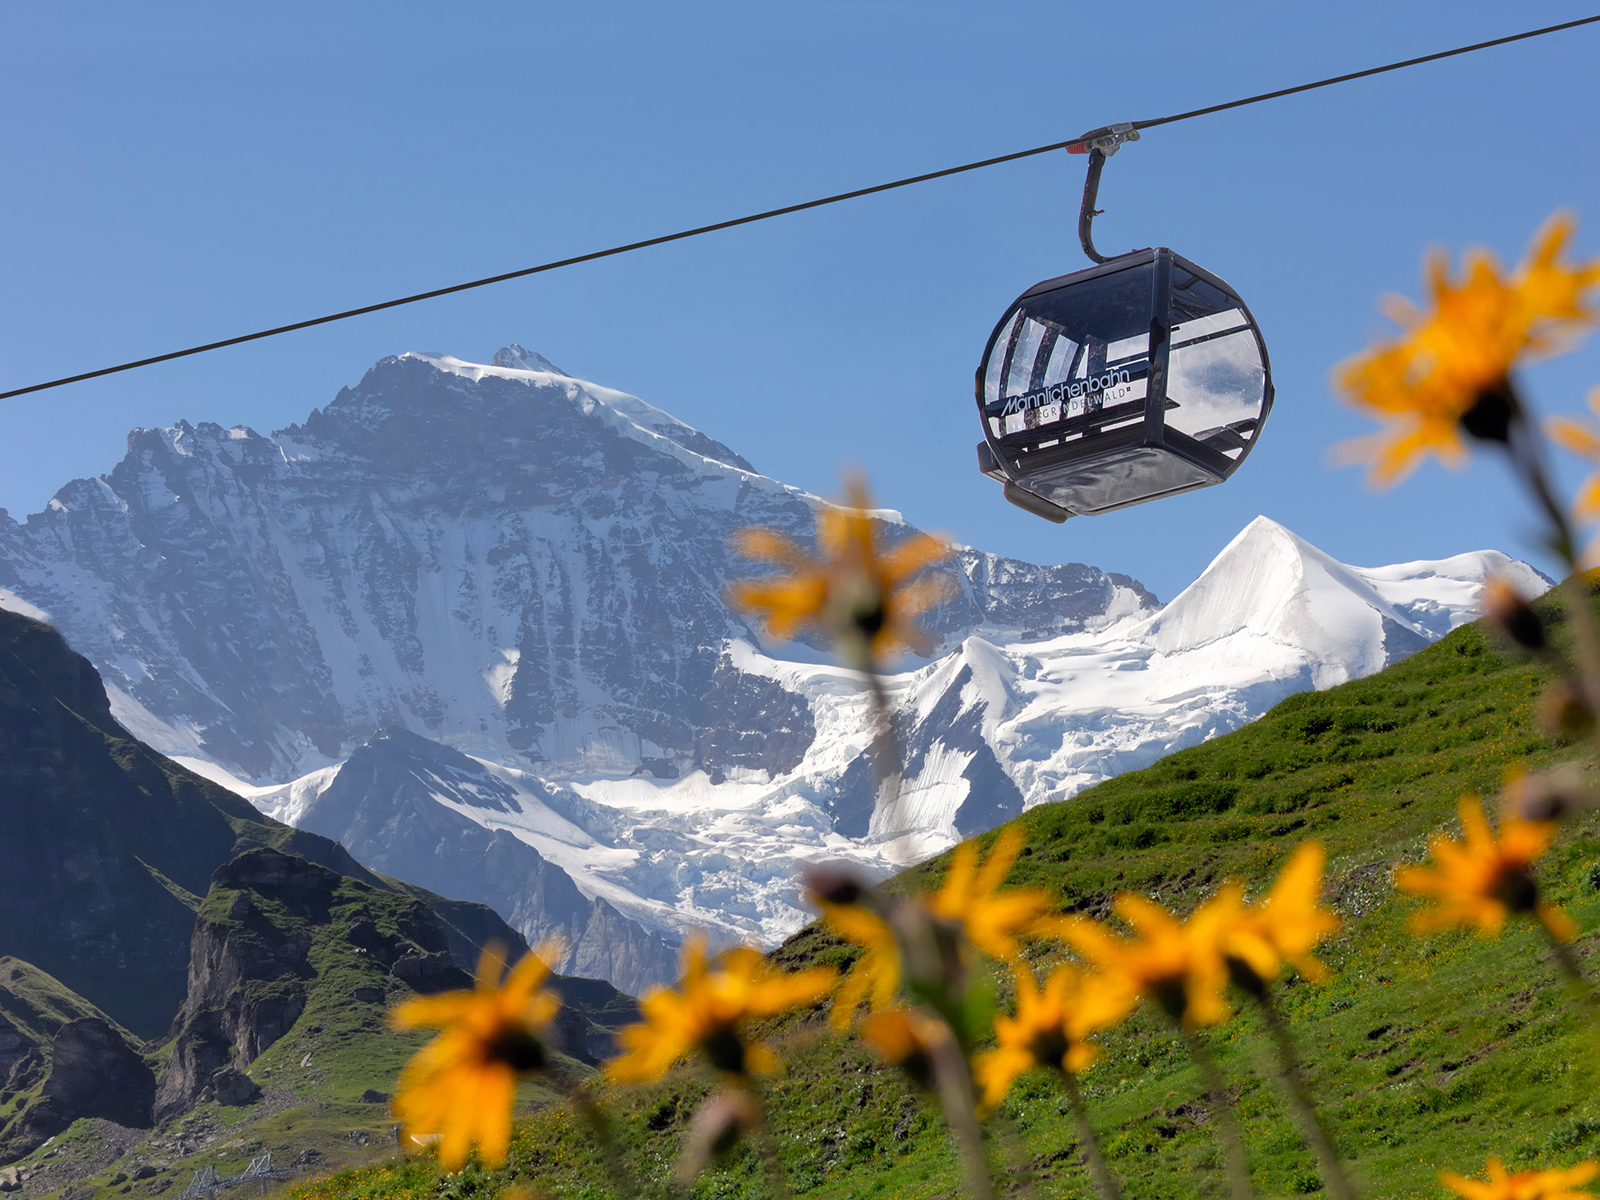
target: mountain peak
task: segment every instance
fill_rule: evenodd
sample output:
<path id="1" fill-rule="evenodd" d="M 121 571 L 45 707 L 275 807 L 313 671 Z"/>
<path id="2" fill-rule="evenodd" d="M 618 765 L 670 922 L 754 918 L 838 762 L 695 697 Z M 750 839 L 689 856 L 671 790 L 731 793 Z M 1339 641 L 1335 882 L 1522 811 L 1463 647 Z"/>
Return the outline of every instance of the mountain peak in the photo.
<path id="1" fill-rule="evenodd" d="M 495 352 L 491 365 L 504 369 L 536 371 L 571 377 L 569 373 L 556 366 L 539 353 L 528 350 L 515 342 Z"/>

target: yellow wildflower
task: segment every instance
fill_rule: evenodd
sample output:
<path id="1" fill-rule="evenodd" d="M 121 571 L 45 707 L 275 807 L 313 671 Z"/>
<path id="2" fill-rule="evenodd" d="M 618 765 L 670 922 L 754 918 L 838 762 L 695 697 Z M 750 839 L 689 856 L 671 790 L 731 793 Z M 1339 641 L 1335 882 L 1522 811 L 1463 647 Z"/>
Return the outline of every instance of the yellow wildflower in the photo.
<path id="1" fill-rule="evenodd" d="M 537 952 L 526 954 L 501 984 L 506 965 L 503 946 L 486 946 L 478 964 L 475 988 L 410 999 L 392 1009 L 389 1022 L 397 1029 L 439 1028 L 443 1031 L 419 1051 L 402 1071 L 392 1109 L 411 1139 L 420 1142 L 437 1134 L 439 1163 L 448 1171 L 462 1167 L 474 1142 L 487 1165 L 498 1166 L 506 1160 L 517 1075 L 545 1067 L 548 1056 L 540 1036 L 560 1007 L 560 999 L 542 988 L 554 960 L 560 956 L 559 946 L 548 943 Z"/>
<path id="2" fill-rule="evenodd" d="M 775 562 L 789 572 L 775 578 L 735 582 L 727 589 L 730 606 L 759 617 L 772 637 L 789 638 L 808 627 L 820 627 L 830 635 L 852 666 L 871 672 L 901 646 L 923 654 L 932 649 L 931 638 L 913 622 L 918 614 L 949 596 L 954 580 L 942 574 L 910 580 L 925 567 L 950 556 L 949 544 L 928 534 L 917 534 L 886 550 L 880 546 L 869 494 L 862 480 L 847 479 L 847 504 L 822 508 L 817 517 L 818 555 L 809 554 L 785 534 L 769 529 L 743 529 L 734 536 L 734 550 L 747 557 Z"/>
<path id="3" fill-rule="evenodd" d="M 1545 431 L 1551 439 L 1573 453 L 1600 465 L 1600 428 L 1593 423 L 1564 417 L 1555 417 L 1545 421 Z M 1600 468 L 1586 480 L 1574 500 L 1573 512 L 1581 520 L 1600 518 Z M 1589 390 L 1588 405 L 1592 411 L 1600 416 L 1600 386 Z"/>
<path id="4" fill-rule="evenodd" d="M 1501 820 L 1498 837 L 1490 830 L 1477 797 L 1463 796 L 1458 805 L 1464 837 L 1460 842 L 1444 834 L 1432 838 L 1428 849 L 1438 868 L 1402 867 L 1395 875 L 1396 886 L 1405 893 L 1438 897 L 1437 906 L 1414 915 L 1410 925 L 1417 934 L 1452 925 L 1475 925 L 1484 936 L 1498 935 L 1510 914 L 1533 914 L 1557 941 L 1570 941 L 1578 930 L 1559 907 L 1541 902 L 1530 868 L 1555 838 L 1559 823 L 1554 820 L 1531 821 L 1508 815 Z"/>
<path id="5" fill-rule="evenodd" d="M 1600 282 L 1600 260 L 1572 266 L 1558 261 L 1575 225 L 1571 217 L 1560 213 L 1545 223 L 1512 276 L 1504 280 L 1493 257 L 1482 249 L 1467 252 L 1461 281 L 1452 280 L 1447 257 L 1431 254 L 1425 269 L 1434 307 L 1426 313 L 1397 298 L 1389 304 L 1389 316 L 1406 331 L 1401 338 L 1379 344 L 1337 366 L 1333 381 L 1352 403 L 1389 424 L 1388 430 L 1350 445 L 1358 457 L 1371 459 L 1372 481 L 1386 487 L 1405 475 L 1430 451 L 1452 466 L 1465 460 L 1461 429 L 1479 438 L 1505 441 L 1509 423 L 1516 415 L 1509 373 L 1521 359 L 1555 352 L 1596 319 L 1584 301 L 1586 292 Z"/>
<path id="6" fill-rule="evenodd" d="M 1310 951 L 1340 925 L 1337 915 L 1319 907 L 1325 853 L 1321 844 L 1310 840 L 1299 847 L 1283 867 L 1264 901 L 1258 905 L 1238 905 L 1234 918 L 1225 924 L 1221 937 L 1225 957 L 1240 960 L 1263 984 L 1276 978 L 1286 960 L 1308 979 L 1318 983 L 1330 975 L 1327 969 Z"/>
<path id="7" fill-rule="evenodd" d="M 977 841 L 967 841 L 957 846 L 939 890 L 917 897 L 914 903 L 938 923 L 995 958 L 1006 960 L 1017 957 L 1016 935 L 1031 928 L 1049 905 L 1048 895 L 1039 888 L 999 890 L 1026 838 L 1016 826 L 1001 832 L 988 858 L 980 864 Z M 846 1028 L 863 1001 L 875 1012 L 891 1004 L 904 974 L 901 947 L 888 919 L 861 903 L 836 903 L 817 896 L 826 923 L 843 938 L 864 948 L 834 1002 L 829 1021 L 837 1028 Z"/>
<path id="8" fill-rule="evenodd" d="M 1050 974 L 1043 989 L 1039 989 L 1030 970 L 1024 966 L 1016 973 L 1017 1011 L 1014 1017 L 1000 1015 L 995 1019 L 996 1049 L 980 1054 L 974 1061 L 974 1075 L 983 1090 L 982 1105 L 987 1108 L 999 1104 L 1018 1075 L 1034 1066 L 1050 1067 L 1075 1074 L 1084 1070 L 1098 1057 L 1099 1049 L 1083 1039 L 1093 1029 L 1086 1019 L 1093 1015 L 1093 1005 L 1084 1005 L 1084 976 L 1076 968 L 1063 963 Z"/>
<path id="9" fill-rule="evenodd" d="M 971 942 L 992 957 L 1003 960 L 1015 959 L 1019 951 L 1014 935 L 1029 928 L 1049 907 L 1049 895 L 1039 888 L 1015 888 L 1002 892 L 998 891 L 1025 842 L 1024 831 L 1015 825 L 1005 828 L 997 838 L 988 857 L 980 867 L 977 841 L 965 841 L 955 848 L 941 888 L 921 901 L 932 915 L 948 924 L 959 925 Z"/>
<path id="10" fill-rule="evenodd" d="M 618 1035 L 625 1052 L 605 1065 L 606 1074 L 613 1080 L 643 1082 L 658 1079 L 689 1050 L 699 1048 L 717 1069 L 735 1077 L 753 1072 L 774 1073 L 782 1066 L 769 1047 L 744 1040 L 742 1029 L 748 1022 L 814 1003 L 827 993 L 837 976 L 831 968 L 819 967 L 791 974 L 772 971 L 758 950 L 745 946 L 723 953 L 713 965 L 707 961 L 705 936 L 696 934 L 685 940 L 682 953 L 682 976 L 675 988 L 654 988 L 639 1003 L 644 1022 L 625 1027 Z"/>
<path id="11" fill-rule="evenodd" d="M 860 1006 L 865 1002 L 871 1012 L 881 1011 L 891 1006 L 901 983 L 901 959 L 897 941 L 887 922 L 875 912 L 860 904 L 842 904 L 819 901 L 827 925 L 839 936 L 863 949 L 833 1001 L 829 1016 L 830 1023 L 835 1029 L 846 1030 Z"/>
<path id="12" fill-rule="evenodd" d="M 1102 1028 L 1120 1022 L 1142 998 L 1148 998 L 1187 1029 L 1226 1021 L 1230 1011 L 1222 993 L 1228 977 L 1220 945 L 1221 934 L 1237 910 L 1225 897 L 1209 901 L 1180 923 L 1171 913 L 1139 895 L 1124 893 L 1114 899 L 1114 911 L 1136 931 L 1136 939 L 1121 937 L 1094 920 L 1070 917 L 1057 925 L 1061 937 L 1100 971 L 1085 989 L 1082 1018 L 1089 1028 Z"/>
<path id="13" fill-rule="evenodd" d="M 931 1088 L 934 1080 L 934 1059 L 940 1048 L 950 1043 L 952 1036 L 947 1026 L 915 1009 L 894 1006 L 872 1014 L 861 1023 L 860 1036 L 884 1061 L 901 1069 L 921 1087 Z"/>
<path id="14" fill-rule="evenodd" d="M 1500 1159 L 1490 1156 L 1486 1162 L 1487 1181 L 1469 1179 L 1450 1171 L 1443 1171 L 1438 1175 L 1441 1184 L 1468 1200 L 1593 1200 L 1593 1193 L 1575 1189 L 1600 1174 L 1600 1162 L 1590 1160 L 1565 1169 L 1508 1173 Z"/>

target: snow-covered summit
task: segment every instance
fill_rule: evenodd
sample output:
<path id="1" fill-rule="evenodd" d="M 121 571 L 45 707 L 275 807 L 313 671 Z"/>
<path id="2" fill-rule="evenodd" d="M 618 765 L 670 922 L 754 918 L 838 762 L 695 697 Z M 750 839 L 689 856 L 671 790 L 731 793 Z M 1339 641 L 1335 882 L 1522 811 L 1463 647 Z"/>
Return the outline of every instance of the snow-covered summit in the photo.
<path id="1" fill-rule="evenodd" d="M 571 374 L 557 367 L 542 355 L 536 352 L 527 350 L 517 343 L 512 343 L 496 352 L 492 359 L 492 366 L 517 370 L 525 370 L 565 376 Z"/>
<path id="2" fill-rule="evenodd" d="M 1375 670 L 1436 638 L 1477 613 L 1477 590 L 1490 573 L 1503 573 L 1528 594 L 1542 593 L 1550 584 L 1530 567 L 1492 550 L 1435 562 L 1420 562 L 1370 570 L 1347 567 L 1267 517 L 1258 516 L 1235 537 L 1193 584 L 1144 624 L 1143 635 L 1162 653 L 1182 653 L 1243 634 L 1295 647 L 1310 657 L 1313 686 L 1326 687 Z"/>

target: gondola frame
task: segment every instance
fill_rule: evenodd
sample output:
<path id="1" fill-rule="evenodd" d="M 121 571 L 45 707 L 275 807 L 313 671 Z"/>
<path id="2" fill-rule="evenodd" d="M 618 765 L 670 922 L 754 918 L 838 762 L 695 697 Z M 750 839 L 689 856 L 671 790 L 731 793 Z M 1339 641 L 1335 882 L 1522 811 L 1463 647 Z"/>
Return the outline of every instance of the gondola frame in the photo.
<path id="1" fill-rule="evenodd" d="M 1007 500 L 1048 520 L 1062 521 L 1073 515 L 1100 514 L 1224 482 L 1237 470 L 1254 446 L 1272 408 L 1274 395 L 1268 351 L 1256 319 L 1237 291 L 1219 277 L 1163 246 L 1133 252 L 1083 270 L 1043 281 L 1030 288 L 1008 307 L 988 340 L 975 377 L 975 394 L 985 439 L 978 447 L 980 471 L 1002 483 Z M 1045 294 L 1142 267 L 1150 270 L 1151 290 L 1147 384 L 1142 421 L 1104 432 L 1096 430 L 1070 442 L 1030 450 L 1023 460 L 1017 446 L 1047 438 L 995 434 L 989 419 L 986 379 L 998 340 L 1030 300 Z M 1253 432 L 1235 459 L 1169 426 L 1166 420 L 1172 329 L 1172 279 L 1175 266 L 1222 293 L 1237 307 L 1254 339 L 1262 374 L 1262 394 Z M 1060 483 L 1075 467 L 1080 482 L 1070 488 Z M 1091 471 L 1102 472 L 1098 498 Z M 1001 379 L 999 399 L 1004 400 L 1006 383 Z"/>

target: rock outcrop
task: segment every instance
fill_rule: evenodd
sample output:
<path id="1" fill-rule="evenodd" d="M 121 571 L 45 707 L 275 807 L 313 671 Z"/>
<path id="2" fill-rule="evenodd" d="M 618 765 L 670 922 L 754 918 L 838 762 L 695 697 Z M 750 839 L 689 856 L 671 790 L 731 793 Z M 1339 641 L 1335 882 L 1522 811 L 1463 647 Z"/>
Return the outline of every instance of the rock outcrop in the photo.
<path id="1" fill-rule="evenodd" d="M 522 811 L 519 793 L 471 757 L 398 727 L 386 727 L 356 751 L 299 818 L 300 827 L 336 840 L 368 867 L 433 890 L 448 886 L 459 897 L 495 908 L 533 946 L 555 937 L 566 950 L 556 968 L 567 974 L 606 980 L 633 994 L 676 977 L 676 951 L 669 943 L 621 914 L 604 899 L 584 896 L 567 873 L 506 829 L 490 829 L 457 811 L 457 806 L 515 815 Z"/>
<path id="2" fill-rule="evenodd" d="M 173 1049 L 154 1096 L 154 1119 L 163 1122 L 209 1100 L 222 1105 L 248 1104 L 260 1097 L 260 1086 L 248 1073 L 258 1058 L 304 1021 L 321 1026 L 333 1009 L 345 1020 L 354 1012 L 367 1013 L 366 1029 L 382 1030 L 386 1006 L 410 992 L 429 993 L 472 986 L 473 959 L 453 954 L 452 943 L 460 938 L 431 906 L 415 897 L 379 888 L 295 855 L 258 846 L 216 869 L 194 925 L 186 1000 L 177 1021 Z M 593 1046 L 608 1044 L 612 1016 L 634 1012 L 632 1001 L 607 984 L 586 980 L 558 980 L 555 986 L 571 999 L 558 1024 L 558 1048 L 586 1061 L 594 1061 Z M 512 961 L 527 951 L 527 943 L 503 925 L 501 943 Z"/>
<path id="3" fill-rule="evenodd" d="M 224 1104 L 250 1103 L 260 1090 L 242 1071 L 285 1035 L 301 1016 L 320 974 L 311 960 L 317 939 L 338 943 L 350 958 L 367 957 L 375 969 L 364 1000 L 351 1001 L 381 1006 L 388 996 L 378 973 L 407 956 L 432 956 L 448 968 L 436 975 L 454 985 L 465 976 L 449 955 L 449 938 L 443 921 L 419 901 L 390 895 L 300 857 L 264 847 L 250 850 L 218 868 L 194 923 L 185 1003 L 178 1019 L 174 1049 L 155 1096 L 155 1119 L 164 1121 L 207 1099 Z M 342 909 L 378 910 L 398 933 L 382 934 L 370 914 L 351 922 L 347 912 L 335 913 L 336 898 L 343 898 Z"/>
<path id="4" fill-rule="evenodd" d="M 99 1117 L 127 1127 L 148 1127 L 152 1120 L 154 1077 L 134 1038 L 92 1004 L 34 966 L 12 958 L 0 959 L 0 1115 L 0 1163 L 24 1155 L 80 1118 Z"/>

